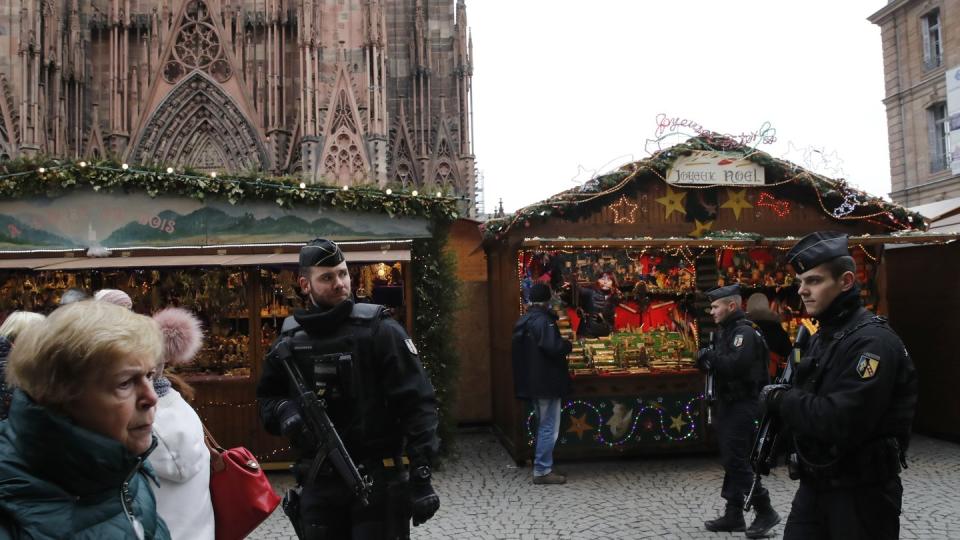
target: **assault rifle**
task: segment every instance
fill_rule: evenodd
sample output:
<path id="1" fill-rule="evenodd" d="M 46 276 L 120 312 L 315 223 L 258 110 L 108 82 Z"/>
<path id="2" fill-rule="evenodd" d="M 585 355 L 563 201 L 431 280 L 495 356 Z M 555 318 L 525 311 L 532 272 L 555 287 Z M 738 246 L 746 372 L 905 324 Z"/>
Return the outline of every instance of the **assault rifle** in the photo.
<path id="1" fill-rule="evenodd" d="M 711 365 L 706 374 L 704 396 L 707 406 L 707 425 L 712 424 L 712 410 L 716 401 L 715 382 L 715 373 Z M 709 338 L 709 343 L 708 347 L 710 350 L 714 350 L 714 333 L 710 331 Z"/>
<path id="2" fill-rule="evenodd" d="M 762 418 L 750 456 L 750 462 L 754 472 L 754 480 L 746 498 L 744 510 L 750 511 L 752 496 L 759 484 L 762 476 L 767 475 L 776 464 L 776 452 L 778 448 L 782 430 L 781 421 L 778 417 L 767 412 Z M 807 326 L 800 324 L 794 344 L 784 370 L 776 380 L 775 384 L 792 384 L 794 366 L 800 361 L 801 350 L 805 347 L 809 334 Z"/>
<path id="3" fill-rule="evenodd" d="M 360 474 L 344 446 L 342 441 L 327 413 L 325 401 L 321 399 L 305 385 L 303 378 L 297 366 L 293 364 L 293 357 L 287 345 L 286 355 L 281 352 L 279 357 L 299 396 L 299 404 L 307 427 L 318 441 L 317 453 L 310 467 L 307 477 L 307 482 L 313 482 L 325 461 L 329 459 L 333 468 L 343 480 L 352 493 L 356 496 L 363 506 L 368 506 L 372 482 Z M 285 340 L 277 348 L 286 345 Z"/>

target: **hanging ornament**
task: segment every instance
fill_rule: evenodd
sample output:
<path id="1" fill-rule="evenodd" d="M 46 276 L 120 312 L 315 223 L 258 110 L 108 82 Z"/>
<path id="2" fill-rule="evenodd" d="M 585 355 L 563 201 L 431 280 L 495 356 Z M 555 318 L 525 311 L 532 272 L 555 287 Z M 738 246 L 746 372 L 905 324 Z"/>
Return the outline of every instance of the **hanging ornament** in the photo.
<path id="1" fill-rule="evenodd" d="M 746 199 L 746 189 L 735 190 L 731 189 L 726 189 L 728 198 L 726 202 L 720 206 L 723 208 L 729 208 L 734 212 L 736 220 L 739 221 L 740 215 L 742 210 L 753 207 Z"/>
<path id="2" fill-rule="evenodd" d="M 695 220 L 696 227 L 690 234 L 690 236 L 697 237 L 701 237 L 707 232 L 711 230 L 714 223 L 714 221 L 708 221 L 702 222 L 698 220 Z"/>
<path id="3" fill-rule="evenodd" d="M 857 194 L 851 192 L 844 195 L 844 200 L 832 213 L 834 217 L 839 218 L 845 217 L 853 212 L 860 203 L 860 202 L 857 198 Z"/>
<path id="4" fill-rule="evenodd" d="M 686 210 L 683 203 L 687 193 L 684 191 L 675 191 L 670 187 L 666 185 L 666 195 L 655 200 L 659 203 L 665 206 L 665 219 L 670 217 L 673 212 L 676 211 L 682 215 L 686 215 Z"/>
<path id="5" fill-rule="evenodd" d="M 635 223 L 636 213 L 638 206 L 637 204 L 632 202 L 623 194 L 617 202 L 608 206 L 614 215 L 613 221 L 617 224 L 631 224 Z"/>
<path id="6" fill-rule="evenodd" d="M 761 192 L 758 200 L 756 204 L 759 207 L 769 207 L 778 217 L 783 218 L 790 214 L 791 208 L 789 202 L 776 199 L 773 195 L 768 192 Z"/>

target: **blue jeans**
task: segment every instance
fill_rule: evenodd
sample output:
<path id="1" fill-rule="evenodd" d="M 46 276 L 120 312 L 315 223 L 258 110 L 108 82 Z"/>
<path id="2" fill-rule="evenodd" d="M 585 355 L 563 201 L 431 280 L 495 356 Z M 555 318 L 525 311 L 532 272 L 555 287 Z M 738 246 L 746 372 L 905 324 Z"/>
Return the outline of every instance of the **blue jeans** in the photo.
<path id="1" fill-rule="evenodd" d="M 539 424 L 537 434 L 534 458 L 534 476 L 541 476 L 551 473 L 553 464 L 553 452 L 559 433 L 561 409 L 561 398 L 542 398 L 533 400 L 533 403 Z"/>

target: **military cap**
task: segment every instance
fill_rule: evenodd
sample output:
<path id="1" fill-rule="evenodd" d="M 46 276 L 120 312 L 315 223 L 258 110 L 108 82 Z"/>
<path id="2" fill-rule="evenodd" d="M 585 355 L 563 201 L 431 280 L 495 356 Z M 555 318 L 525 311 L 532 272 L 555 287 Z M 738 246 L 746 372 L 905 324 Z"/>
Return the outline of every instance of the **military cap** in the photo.
<path id="1" fill-rule="evenodd" d="M 331 241 L 320 238 L 316 238 L 302 247 L 299 254 L 299 266 L 303 267 L 322 266 L 336 266 L 345 260 L 344 256 L 338 245 Z"/>
<path id="2" fill-rule="evenodd" d="M 830 231 L 818 231 L 801 238 L 787 254 L 787 262 L 791 264 L 797 273 L 803 273 L 823 263 L 842 256 L 849 256 L 848 243 L 848 234 Z"/>
<path id="3" fill-rule="evenodd" d="M 731 285 L 716 288 L 705 293 L 711 302 L 724 298 L 737 295 L 740 295 L 740 287 L 739 282 Z"/>

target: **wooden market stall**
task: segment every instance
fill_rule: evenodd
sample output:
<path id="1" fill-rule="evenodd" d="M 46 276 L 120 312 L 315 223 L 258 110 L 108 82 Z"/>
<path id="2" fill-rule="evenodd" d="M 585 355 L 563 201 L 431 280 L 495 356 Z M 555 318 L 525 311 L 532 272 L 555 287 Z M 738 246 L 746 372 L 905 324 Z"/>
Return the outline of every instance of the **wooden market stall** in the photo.
<path id="1" fill-rule="evenodd" d="M 132 297 L 135 311 L 148 314 L 169 306 L 182 306 L 196 313 L 205 326 L 205 345 L 193 363 L 177 369 L 197 391 L 194 407 L 220 442 L 228 447 L 244 445 L 263 461 L 284 461 L 290 457 L 286 440 L 268 435 L 260 425 L 255 395 L 265 353 L 285 318 L 305 303 L 296 283 L 299 247 L 317 235 L 337 240 L 345 253 L 356 299 L 385 304 L 415 338 L 413 257 L 417 242 L 431 240 L 431 206 L 455 205 L 452 199 L 417 202 L 421 215 L 393 215 L 377 210 L 385 201 L 393 204 L 394 213 L 405 201 L 371 190 L 371 194 L 348 194 L 370 209 L 303 205 L 291 208 L 255 198 L 239 205 L 223 200 L 148 195 L 142 192 L 116 193 L 77 190 L 46 197 L 3 198 L 0 207 L 0 319 L 14 309 L 51 312 L 66 289 L 75 288 L 91 293 L 102 288 L 120 288 Z"/>
<path id="2" fill-rule="evenodd" d="M 813 231 L 831 229 L 849 233 L 865 304 L 882 311 L 884 295 L 883 244 L 916 237 L 924 226 L 922 217 L 789 163 L 725 139 L 695 138 L 498 220 L 484 224 L 491 285 L 490 318 L 494 429 L 517 462 L 531 457 L 535 419 L 529 406 L 514 399 L 510 349 L 513 324 L 525 309 L 524 296 L 533 282 L 550 281 L 558 292 L 553 304 L 563 334 L 577 340 L 569 358 L 575 392 L 564 404 L 556 456 L 574 457 L 699 450 L 709 447 L 702 396 L 704 377 L 694 368 L 695 353 L 713 327 L 703 292 L 719 285 L 740 282 L 746 298 L 760 292 L 792 336 L 804 314 L 784 255 L 798 238 Z M 584 303 L 600 294 L 613 322 L 609 336 L 579 340 L 577 319 L 590 311 Z"/>

